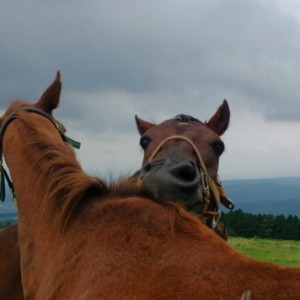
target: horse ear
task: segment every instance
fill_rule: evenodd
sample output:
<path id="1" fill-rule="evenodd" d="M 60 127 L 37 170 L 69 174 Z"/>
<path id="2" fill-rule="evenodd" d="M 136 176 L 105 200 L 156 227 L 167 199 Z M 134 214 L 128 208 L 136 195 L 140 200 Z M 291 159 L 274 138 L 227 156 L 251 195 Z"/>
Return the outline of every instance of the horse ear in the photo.
<path id="1" fill-rule="evenodd" d="M 137 117 L 139 116 L 135 115 L 135 119 L 138 131 L 139 131 L 140 135 L 142 135 L 149 129 L 157 125 L 154 124 L 149 122 L 148 122 Z"/>
<path id="2" fill-rule="evenodd" d="M 60 73 L 61 72 L 57 71 L 56 76 L 54 80 L 50 86 L 46 89 L 40 98 L 36 105 L 48 113 L 51 114 L 52 110 L 58 107 L 59 103 L 61 90 L 62 86 L 60 78 Z"/>
<path id="3" fill-rule="evenodd" d="M 225 132 L 228 127 L 230 118 L 230 113 L 229 106 L 226 100 L 225 98 L 221 106 L 220 105 L 216 112 L 209 120 L 206 124 L 206 125 L 220 136 Z"/>

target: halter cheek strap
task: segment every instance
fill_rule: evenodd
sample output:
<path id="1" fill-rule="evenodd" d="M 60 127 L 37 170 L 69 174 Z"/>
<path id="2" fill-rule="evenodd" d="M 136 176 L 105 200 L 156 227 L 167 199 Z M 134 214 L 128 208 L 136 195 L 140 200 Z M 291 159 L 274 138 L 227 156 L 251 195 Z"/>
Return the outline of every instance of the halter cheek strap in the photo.
<path id="1" fill-rule="evenodd" d="M 4 121 L 0 129 L 0 201 L 4 202 L 6 193 L 5 190 L 5 182 L 6 180 L 9 188 L 10 188 L 13 198 L 13 202 L 16 203 L 16 198 L 14 189 L 13 184 L 7 172 L 4 167 L 3 162 L 3 156 L 2 141 L 4 133 L 9 123 L 17 117 L 17 113 L 18 112 L 14 111 L 8 115 L 8 116 Z M 79 149 L 81 145 L 80 143 L 66 136 L 64 131 L 61 125 L 57 122 L 56 122 L 51 118 L 43 111 L 36 108 L 30 107 L 23 107 L 22 109 L 27 112 L 33 112 L 45 117 L 56 127 L 64 141 L 70 144 L 75 148 Z"/>

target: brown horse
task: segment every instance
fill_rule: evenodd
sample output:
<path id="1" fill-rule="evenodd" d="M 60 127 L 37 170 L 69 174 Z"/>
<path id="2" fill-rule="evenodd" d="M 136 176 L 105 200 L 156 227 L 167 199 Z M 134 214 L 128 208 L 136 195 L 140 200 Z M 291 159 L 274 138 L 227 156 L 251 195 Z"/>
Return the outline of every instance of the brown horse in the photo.
<path id="1" fill-rule="evenodd" d="M 20 256 L 18 238 L 18 231 L 17 224 L 16 224 L 0 230 L 0 253 L 1 257 L 0 262 L 0 300 L 12 300 L 16 299 L 17 300 L 24 299 L 21 279 L 20 260 Z M 3 182 L 0 190 L 3 194 L 1 198 L 4 202 L 5 194 L 5 187 Z M 1 176 L 5 177 L 5 171 L 2 167 L 1 172 Z M 12 184 L 8 178 L 10 188 Z M 55 126 L 61 126 L 58 122 Z M 62 126 L 60 130 L 65 131 Z M 2 144 L 1 146 L 1 155 L 2 157 Z M 13 197 L 14 195 L 13 186 L 12 189 Z M 1 157 L 1 167 L 3 162 Z"/>
<path id="2" fill-rule="evenodd" d="M 218 179 L 218 173 L 219 159 L 225 148 L 224 144 L 220 137 L 225 132 L 228 127 L 230 118 L 230 112 L 228 104 L 225 99 L 222 104 L 208 122 L 204 123 L 193 117 L 184 114 L 178 115 L 174 118 L 163 122 L 157 125 L 141 119 L 136 116 L 136 122 L 138 130 L 141 136 L 140 140 L 140 144 L 144 151 L 143 167 L 140 173 L 140 177 L 144 186 L 150 190 L 155 196 L 164 197 L 164 189 L 170 189 L 169 185 L 176 188 L 171 196 L 172 200 L 184 204 L 187 209 L 201 216 L 204 221 L 208 226 L 213 228 L 216 226 L 219 216 L 219 206 L 222 202 L 227 208 L 233 208 L 233 204 L 226 195 Z"/>
<path id="3" fill-rule="evenodd" d="M 145 152 L 143 163 L 143 167 L 148 160 L 149 153 L 146 149 L 145 141 L 151 142 L 149 135 L 156 138 L 156 144 L 159 144 L 160 139 L 170 136 L 179 131 L 178 127 L 184 128 L 183 134 L 189 131 L 197 130 L 193 135 L 197 140 L 197 145 L 201 144 L 201 148 L 198 148 L 199 153 L 208 153 L 211 158 L 209 165 L 207 159 L 204 164 L 209 167 L 209 174 L 217 183 L 217 173 L 219 156 L 221 155 L 221 149 L 224 148 L 223 144 L 218 135 L 222 135 L 228 126 L 229 122 L 230 113 L 228 105 L 225 100 L 212 117 L 207 124 L 203 124 L 195 119 L 184 115 L 180 115 L 171 120 L 164 122 L 169 124 L 169 126 L 161 125 L 156 125 L 136 117 L 136 121 L 138 130 L 142 136 L 140 142 Z M 0 299 L 23 299 L 22 295 L 18 248 L 17 235 L 17 225 L 14 225 L 0 233 L 0 240 L 3 240 L 0 250 L 1 256 L 5 258 L 8 253 L 7 259 L 0 260 L 0 269 L 6 271 L 2 273 L 3 279 L 0 278 L 0 290 L 10 293 L 9 298 L 4 292 L 0 295 Z M 226 230 L 224 227 L 222 231 L 218 230 L 221 226 L 217 223 L 214 229 L 222 238 L 227 239 Z M 173 143 L 172 146 L 180 150 L 180 143 Z M 183 124 L 184 119 L 187 123 L 195 122 L 195 126 L 189 126 L 189 124 Z M 163 136 L 158 134 L 161 130 L 165 131 Z M 149 128 L 152 128 L 152 132 L 148 133 Z M 165 130 L 171 128 L 173 129 L 168 132 Z M 203 131 L 207 133 L 204 134 L 198 134 Z M 9 244 L 5 241 L 9 239 Z M 160 128 L 164 126 L 166 128 Z"/>
<path id="4" fill-rule="evenodd" d="M 258 262 L 243 256 L 232 249 L 197 218 L 176 204 L 169 204 L 178 186 L 172 186 L 172 190 L 166 189 L 168 203 L 143 187 L 129 179 L 108 186 L 102 179 L 92 178 L 83 172 L 75 157 L 73 149 L 63 140 L 64 136 L 53 125 L 54 120 L 52 112 L 59 104 L 60 80 L 59 75 L 36 104 L 13 103 L 1 119 L 1 124 L 7 124 L 6 120 L 13 115 L 14 119 L 10 121 L 2 135 L 3 152 L 14 183 L 19 211 L 19 240 L 21 259 L 21 267 L 24 295 L 27 299 L 224 299 L 246 299 L 251 294 L 254 299 L 300 299 L 300 269 L 279 267 L 272 264 Z M 34 107 L 35 110 L 25 110 L 24 106 Z M 41 111 L 46 115 L 41 115 L 36 111 Z M 164 182 L 169 180 L 167 175 Z"/>

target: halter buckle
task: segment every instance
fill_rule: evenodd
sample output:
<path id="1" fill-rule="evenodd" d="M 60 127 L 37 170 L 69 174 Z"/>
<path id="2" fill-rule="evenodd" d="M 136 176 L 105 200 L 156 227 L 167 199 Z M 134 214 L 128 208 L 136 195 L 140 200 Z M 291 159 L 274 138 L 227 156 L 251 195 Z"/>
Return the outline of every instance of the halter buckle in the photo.
<path id="1" fill-rule="evenodd" d="M 201 170 L 200 169 L 201 183 L 201 188 L 202 186 L 204 196 L 204 200 L 208 203 L 209 203 L 210 193 L 208 180 L 208 176 L 206 172 L 204 172 Z"/>

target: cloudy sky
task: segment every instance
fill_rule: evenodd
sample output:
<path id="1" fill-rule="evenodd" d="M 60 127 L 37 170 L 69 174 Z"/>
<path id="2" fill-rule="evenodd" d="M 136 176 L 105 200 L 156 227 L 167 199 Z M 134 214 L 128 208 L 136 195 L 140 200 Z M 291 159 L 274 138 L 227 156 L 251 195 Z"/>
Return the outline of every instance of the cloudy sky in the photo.
<path id="1" fill-rule="evenodd" d="M 223 138 L 227 149 L 220 161 L 220 174 L 222 179 L 259 178 L 300 176 L 300 2 L 296 0 L 253 0 L 249 1 L 233 0 L 153 0 L 149 1 L 133 0 L 94 0 L 78 1 L 2 0 L 0 12 L 0 111 L 4 110 L 9 102 L 14 99 L 37 100 L 42 92 L 52 81 L 58 69 L 62 72 L 63 90 L 60 108 L 54 115 L 68 127 L 69 136 L 82 142 L 82 149 L 77 152 L 83 167 L 96 175 L 131 173 L 141 165 L 142 153 L 138 144 L 139 138 L 134 121 L 135 114 L 144 119 L 159 123 L 180 113 L 189 114 L 203 121 L 208 120 L 226 97 L 231 110 L 231 123 Z"/>

